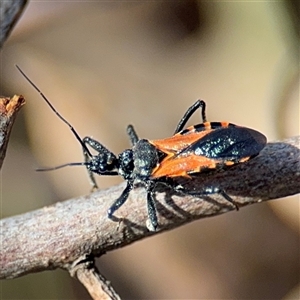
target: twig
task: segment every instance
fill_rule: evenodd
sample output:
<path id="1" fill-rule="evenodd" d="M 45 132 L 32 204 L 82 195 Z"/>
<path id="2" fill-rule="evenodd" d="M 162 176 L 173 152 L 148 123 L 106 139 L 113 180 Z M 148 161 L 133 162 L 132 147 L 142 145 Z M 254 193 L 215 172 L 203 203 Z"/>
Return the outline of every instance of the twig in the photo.
<path id="1" fill-rule="evenodd" d="M 105 279 L 103 275 L 101 275 L 95 265 L 93 257 L 84 257 L 82 260 L 81 258 L 70 267 L 69 271 L 72 277 L 76 276 L 79 281 L 84 285 L 94 300 L 119 300 L 120 298 L 111 286 L 110 282 Z"/>
<path id="2" fill-rule="evenodd" d="M 1 49 L 5 41 L 9 35 L 14 25 L 15 25 L 23 11 L 27 2 L 27 0 L 15 0 L 11 1 L 0 1 L 0 21 L 1 19 L 0 26 L 0 49 Z"/>
<path id="3" fill-rule="evenodd" d="M 22 96 L 18 96 L 16 95 L 11 98 L 5 97 L 7 98 L 0 98 L 0 169 L 1 169 L 5 156 L 9 138 L 12 127 L 17 113 L 21 107 L 25 104 L 25 100 Z"/>

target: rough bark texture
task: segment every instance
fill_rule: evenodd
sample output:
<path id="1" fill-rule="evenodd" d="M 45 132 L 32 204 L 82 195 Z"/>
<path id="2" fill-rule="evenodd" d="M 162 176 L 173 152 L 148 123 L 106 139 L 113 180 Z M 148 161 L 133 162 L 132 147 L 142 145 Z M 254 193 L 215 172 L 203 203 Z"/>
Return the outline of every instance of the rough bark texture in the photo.
<path id="1" fill-rule="evenodd" d="M 98 300 L 104 300 L 108 299 L 115 300 L 119 300 L 120 298 L 116 292 L 115 292 L 110 283 L 104 276 L 100 274 L 94 263 L 94 259 L 88 256 L 86 259 L 75 262 L 74 266 L 70 270 L 71 276 L 76 276 L 79 281 L 84 285 L 93 299 Z"/>

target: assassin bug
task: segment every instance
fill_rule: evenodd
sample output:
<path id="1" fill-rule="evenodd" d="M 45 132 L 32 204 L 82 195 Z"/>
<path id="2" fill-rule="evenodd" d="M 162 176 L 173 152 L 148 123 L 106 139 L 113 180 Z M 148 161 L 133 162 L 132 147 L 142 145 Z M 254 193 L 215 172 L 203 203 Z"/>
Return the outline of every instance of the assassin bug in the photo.
<path id="1" fill-rule="evenodd" d="M 147 192 L 147 204 L 148 214 L 151 225 L 150 230 L 156 230 L 158 226 L 157 214 L 154 197 L 156 185 L 162 183 L 184 194 L 202 196 L 214 194 L 220 194 L 238 210 L 238 205 L 225 191 L 216 186 L 208 186 L 194 190 L 188 190 L 174 183 L 173 178 L 180 177 L 186 177 L 190 178 L 204 171 L 222 168 L 245 162 L 259 154 L 266 144 L 266 137 L 259 132 L 249 128 L 239 126 L 226 122 L 207 122 L 205 111 L 206 106 L 204 100 L 197 100 L 186 112 L 177 125 L 173 136 L 165 139 L 155 140 L 139 139 L 133 125 L 128 125 L 127 131 L 132 147 L 123 151 L 117 156 L 99 142 L 89 137 L 81 139 L 75 130 L 55 109 L 43 94 L 24 73 L 17 65 L 18 69 L 22 74 L 40 94 L 50 107 L 63 122 L 67 124 L 83 148 L 85 162 L 64 164 L 47 170 L 52 170 L 71 165 L 83 165 L 87 168 L 93 187 L 97 187 L 93 174 L 106 175 L 121 175 L 127 182 L 127 186 L 107 211 L 109 218 L 127 201 L 130 192 L 137 183 L 142 183 Z M 185 125 L 196 110 L 201 108 L 202 123 L 184 129 Z M 97 155 L 92 155 L 87 146 L 97 151 Z"/>

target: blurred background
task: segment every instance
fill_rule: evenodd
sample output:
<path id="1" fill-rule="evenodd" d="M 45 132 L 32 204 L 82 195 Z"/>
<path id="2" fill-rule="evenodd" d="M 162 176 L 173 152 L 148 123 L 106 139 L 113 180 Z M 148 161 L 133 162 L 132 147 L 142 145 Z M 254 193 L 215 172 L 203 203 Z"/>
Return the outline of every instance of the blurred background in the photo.
<path id="1" fill-rule="evenodd" d="M 90 185 L 84 168 L 67 168 L 51 172 L 35 173 L 37 167 L 54 166 L 68 162 L 82 161 L 81 147 L 65 124 L 60 121 L 17 70 L 15 64 L 19 65 L 49 99 L 56 108 L 76 129 L 81 136 L 93 136 L 117 154 L 129 146 L 125 127 L 130 123 L 134 124 L 140 136 L 149 139 L 163 138 L 171 135 L 184 112 L 198 98 L 206 100 L 208 120 L 215 121 L 225 120 L 262 131 L 271 141 L 299 134 L 299 1 L 245 1 L 238 2 L 210 1 L 70 2 L 66 1 L 32 2 L 28 5 L 1 52 L 1 95 L 24 94 L 27 104 L 19 114 L 14 128 L 1 174 L 1 198 L 2 218 L 22 213 L 90 192 Z M 123 299 L 299 299 L 299 195 L 244 208 L 238 213 L 234 212 L 196 222 L 109 253 L 97 260 L 100 269 Z M 1 281 L 2 299 L 89 299 L 89 295 L 81 285 L 61 269 L 29 275 L 13 280 Z M 100 189 L 122 182 L 120 178 L 98 178 Z M 200 117 L 196 114 L 190 123 L 199 123 Z"/>

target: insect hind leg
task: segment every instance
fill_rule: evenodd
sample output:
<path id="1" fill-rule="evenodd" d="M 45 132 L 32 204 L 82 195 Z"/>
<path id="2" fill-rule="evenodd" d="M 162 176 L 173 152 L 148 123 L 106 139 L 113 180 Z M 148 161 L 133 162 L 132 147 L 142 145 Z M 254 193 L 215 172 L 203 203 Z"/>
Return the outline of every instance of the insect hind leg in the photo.
<path id="1" fill-rule="evenodd" d="M 202 108 L 201 112 L 202 120 L 203 123 L 206 122 L 206 115 L 205 111 L 206 105 L 204 101 L 199 99 L 189 108 L 179 122 L 175 130 L 174 134 L 175 134 L 181 131 L 184 127 L 188 121 L 195 112 L 195 111 L 201 107 Z"/>
<path id="2" fill-rule="evenodd" d="M 214 186 L 207 187 L 200 191 L 190 190 L 185 189 L 185 188 L 180 185 L 178 186 L 173 187 L 173 189 L 183 194 L 194 196 L 200 196 L 198 197 L 205 196 L 215 194 L 220 194 L 225 199 L 233 205 L 237 211 L 239 210 L 239 206 L 238 205 L 224 190 Z"/>

